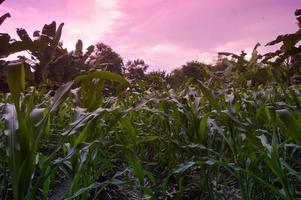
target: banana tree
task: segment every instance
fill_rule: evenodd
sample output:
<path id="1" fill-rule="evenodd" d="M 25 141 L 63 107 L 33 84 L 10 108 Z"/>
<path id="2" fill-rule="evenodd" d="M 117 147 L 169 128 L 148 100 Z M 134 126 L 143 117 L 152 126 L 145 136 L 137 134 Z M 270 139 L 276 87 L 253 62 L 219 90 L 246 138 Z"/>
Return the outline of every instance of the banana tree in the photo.
<path id="1" fill-rule="evenodd" d="M 301 42 L 301 9 L 295 10 L 295 15 L 297 19 L 299 28 L 295 33 L 280 35 L 274 40 L 266 44 L 266 46 L 272 46 L 277 44 L 281 44 L 281 48 L 275 51 L 276 52 L 271 52 L 264 55 L 263 62 L 271 65 L 274 69 L 274 73 L 277 78 L 282 82 L 286 81 L 289 85 L 295 82 L 301 82 L 301 69 L 300 65 L 301 49 L 300 40 Z"/>

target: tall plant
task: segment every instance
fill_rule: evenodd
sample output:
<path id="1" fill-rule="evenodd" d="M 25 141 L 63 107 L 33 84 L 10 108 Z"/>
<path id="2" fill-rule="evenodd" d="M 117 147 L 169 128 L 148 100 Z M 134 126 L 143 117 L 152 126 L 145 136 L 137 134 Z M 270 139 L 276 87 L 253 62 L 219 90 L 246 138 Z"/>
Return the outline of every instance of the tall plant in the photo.
<path id="1" fill-rule="evenodd" d="M 31 199 L 32 197 L 29 192 L 32 185 L 36 163 L 36 157 L 39 144 L 42 136 L 49 131 L 50 121 L 50 116 L 65 98 L 67 93 L 72 86 L 72 82 L 68 83 L 58 90 L 53 99 L 51 105 L 47 108 L 39 107 L 34 105 L 35 96 L 33 93 L 29 96 L 24 96 L 25 86 L 25 76 L 23 63 L 18 63 L 8 67 L 8 73 L 7 75 L 9 88 L 11 95 L 11 103 L 6 103 L 6 111 L 4 117 L 6 124 L 6 128 L 5 132 L 8 137 L 9 170 L 12 178 L 13 192 L 16 200 L 23 199 Z"/>

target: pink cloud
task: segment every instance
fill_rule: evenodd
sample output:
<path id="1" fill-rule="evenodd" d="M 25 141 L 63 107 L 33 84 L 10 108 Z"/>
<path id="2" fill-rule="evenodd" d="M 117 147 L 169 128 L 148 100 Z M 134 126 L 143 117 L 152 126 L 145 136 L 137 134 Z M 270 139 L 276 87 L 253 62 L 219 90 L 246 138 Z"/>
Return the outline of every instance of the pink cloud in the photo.
<path id="1" fill-rule="evenodd" d="M 102 0 L 86 0 L 84 4 L 82 0 L 68 0 L 67 5 L 67 13 L 64 17 L 64 21 L 66 21 L 65 29 L 64 33 L 63 38 L 68 38 L 64 40 L 65 45 L 69 47 L 73 47 L 77 39 L 83 39 L 85 46 L 91 45 L 103 40 L 107 34 L 112 34 L 112 28 L 116 23 L 122 16 L 122 13 L 118 10 L 117 0 L 104 1 Z"/>
<path id="2" fill-rule="evenodd" d="M 64 1 L 56 0 L 43 1 L 27 0 L 7 0 L 0 8 L 0 12 L 10 11 L 13 17 L 6 22 L 1 28 L 0 32 L 15 32 L 16 27 L 24 27 L 30 32 L 42 28 L 43 24 L 48 23 L 54 20 L 65 23 L 62 40 L 69 49 L 73 49 L 77 39 L 81 38 L 86 46 L 98 42 L 103 42 L 112 46 L 125 60 L 139 58 L 145 59 L 154 69 L 160 69 L 170 70 L 181 65 L 190 60 L 211 61 L 219 51 L 232 51 L 237 53 L 241 50 L 250 51 L 257 42 L 264 44 L 275 38 L 279 34 L 291 32 L 297 30 L 293 13 L 300 5 L 300 0 L 254 0 L 250 1 L 232 0 L 223 1 L 219 0 L 152 0 L 148 1 L 136 0 L 68 0 Z"/>
<path id="3" fill-rule="evenodd" d="M 202 61 L 208 63 L 212 62 L 214 55 L 207 52 L 202 52 L 198 49 L 186 49 L 180 46 L 174 44 L 168 43 L 160 43 L 162 44 L 151 45 L 139 46 L 133 47 L 135 46 L 120 46 L 116 50 L 122 54 L 127 56 L 128 60 L 129 59 L 143 58 L 147 63 L 153 64 L 150 70 L 164 70 L 169 72 L 185 63 L 187 61 L 195 60 Z M 131 49 L 135 49 L 135 51 L 131 51 Z M 134 53 L 127 53 L 132 52 Z"/>
<path id="4" fill-rule="evenodd" d="M 112 46 L 117 48 L 121 45 L 123 48 L 128 47 L 126 52 L 123 53 L 124 56 L 131 58 L 135 55 L 141 55 L 142 58 L 148 58 L 155 67 L 163 66 L 169 69 L 182 64 L 188 60 L 197 59 L 207 61 L 216 56 L 218 51 L 227 51 L 239 53 L 242 50 L 251 51 L 258 41 L 263 45 L 272 40 L 278 35 L 296 30 L 295 20 L 293 13 L 298 7 L 298 0 L 293 0 L 289 2 L 284 0 L 271 0 L 263 1 L 259 0 L 249 1 L 244 1 L 232 0 L 228 1 L 212 0 L 190 0 L 189 3 L 179 0 L 164 0 L 146 1 L 134 0 L 130 1 L 122 0 L 119 3 L 121 11 L 124 16 L 121 23 L 113 27 L 115 34 L 106 38 Z M 168 47 L 174 47 L 165 49 L 165 54 L 152 52 L 152 47 L 168 43 Z M 209 58 L 201 58 L 195 55 L 208 55 Z"/>

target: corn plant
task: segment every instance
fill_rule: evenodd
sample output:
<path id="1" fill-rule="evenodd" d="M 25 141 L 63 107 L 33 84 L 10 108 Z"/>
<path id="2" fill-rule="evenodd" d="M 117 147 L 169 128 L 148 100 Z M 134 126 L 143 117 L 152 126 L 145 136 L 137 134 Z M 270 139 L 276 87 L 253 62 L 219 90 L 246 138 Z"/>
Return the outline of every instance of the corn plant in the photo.
<path id="1" fill-rule="evenodd" d="M 8 67 L 8 82 L 11 95 L 11 101 L 13 104 L 8 103 L 4 106 L 6 111 L 4 116 L 6 123 L 6 128 L 5 133 L 8 137 L 8 146 L 9 164 L 10 174 L 12 178 L 13 190 L 15 199 L 33 198 L 28 196 L 30 189 L 32 186 L 32 178 L 33 178 L 36 165 L 36 158 L 38 146 L 40 143 L 41 137 L 49 131 L 50 116 L 64 99 L 65 95 L 71 87 L 72 83 L 69 83 L 65 85 L 57 92 L 52 101 L 51 105 L 47 108 L 42 108 L 34 107 L 33 103 L 34 99 L 34 95 L 28 96 L 23 96 L 25 88 L 25 80 L 24 67 L 22 63 L 21 63 Z"/>

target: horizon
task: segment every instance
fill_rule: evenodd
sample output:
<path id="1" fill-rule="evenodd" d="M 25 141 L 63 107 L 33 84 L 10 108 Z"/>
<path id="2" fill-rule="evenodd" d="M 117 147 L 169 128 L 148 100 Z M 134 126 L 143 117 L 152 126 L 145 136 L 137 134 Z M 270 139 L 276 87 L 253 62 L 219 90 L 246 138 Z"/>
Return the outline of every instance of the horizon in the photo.
<path id="1" fill-rule="evenodd" d="M 81 39 L 85 47 L 98 42 L 102 42 L 112 47 L 124 60 L 142 59 L 149 65 L 151 70 L 164 70 L 168 72 L 190 61 L 195 60 L 206 63 L 213 62 L 219 52 L 223 51 L 237 53 L 243 50 L 249 54 L 258 41 L 262 45 L 259 52 L 266 52 L 269 48 L 263 46 L 280 35 L 297 31 L 296 20 L 293 13 L 301 3 L 296 0 L 287 1 L 283 0 L 268 0 L 264 2 L 257 0 L 244 2 L 233 0 L 228 3 L 215 0 L 192 0 L 189 4 L 179 0 L 154 0 L 150 2 L 135 0 L 130 1 L 126 0 L 88 0 L 84 3 L 79 0 L 68 0 L 63 2 L 58 0 L 42 1 L 9 0 L 0 5 L 0 13 L 9 12 L 12 17 L 6 20 L 1 27 L 0 32 L 7 32 L 17 39 L 16 28 L 25 28 L 31 37 L 34 30 L 41 30 L 44 24 L 48 24 L 54 21 L 64 24 L 62 39 L 64 47 L 70 51 L 74 49 L 77 40 Z"/>

